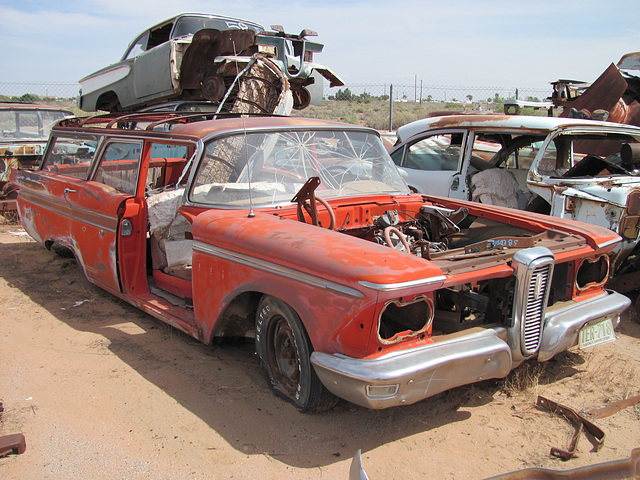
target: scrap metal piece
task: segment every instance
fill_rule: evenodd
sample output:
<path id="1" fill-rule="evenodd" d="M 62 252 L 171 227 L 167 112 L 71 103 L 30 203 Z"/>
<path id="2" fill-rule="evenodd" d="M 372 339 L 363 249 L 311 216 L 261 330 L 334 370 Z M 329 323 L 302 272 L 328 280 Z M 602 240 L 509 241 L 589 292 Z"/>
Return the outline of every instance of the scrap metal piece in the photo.
<path id="1" fill-rule="evenodd" d="M 361 450 L 358 449 L 352 460 L 349 473 L 349 480 L 369 480 L 369 478 L 364 470 L 362 466 L 361 454 Z"/>
<path id="2" fill-rule="evenodd" d="M 640 475 L 640 448 L 635 448 L 628 459 L 618 460 L 596 464 L 564 471 L 546 469 L 544 468 L 530 468 L 497 476 L 485 480 L 553 480 L 557 479 L 604 480 L 638 478 Z"/>
<path id="3" fill-rule="evenodd" d="M 26 449 L 26 442 L 25 438 L 23 434 L 13 434 L 0 437 L 0 457 L 6 456 L 10 454 L 22 454 Z"/>
<path id="4" fill-rule="evenodd" d="M 461 207 L 457 210 L 453 210 L 435 205 L 423 205 L 421 209 L 424 214 L 432 215 L 439 220 L 441 225 L 442 235 L 449 233 L 456 233 L 460 232 L 459 223 L 467 217 L 469 210 L 465 207 Z"/>
<path id="5" fill-rule="evenodd" d="M 568 101 L 564 99 L 554 98 L 553 99 L 555 105 L 564 107 L 560 117 L 569 117 L 572 108 L 578 111 L 585 109 L 590 113 L 597 109 L 604 109 L 610 113 L 609 119 L 613 121 L 620 121 L 624 119 L 626 112 L 619 102 L 627 87 L 627 83 L 620 73 L 618 69 L 614 64 L 610 64 L 597 80 L 590 85 L 582 94 L 575 98 Z"/>
<path id="6" fill-rule="evenodd" d="M 306 210 L 310 217 L 313 225 L 319 225 L 316 203 L 315 190 L 321 184 L 319 177 L 310 177 L 295 195 L 290 202 L 298 204 L 297 213 L 299 221 L 304 222 L 304 218 L 303 209 Z"/>
<path id="7" fill-rule="evenodd" d="M 636 396 L 630 397 L 610 404 L 606 406 L 599 409 L 591 410 L 586 410 L 585 414 L 594 419 L 607 417 L 612 415 L 623 409 L 640 403 L 640 395 Z"/>
<path id="8" fill-rule="evenodd" d="M 573 436 L 568 450 L 564 450 L 556 447 L 551 448 L 551 455 L 566 460 L 576 457 L 575 453 L 580 435 L 584 429 L 595 439 L 594 447 L 596 452 L 601 448 L 604 442 L 605 434 L 602 430 L 583 416 L 569 407 L 554 402 L 542 396 L 538 396 L 536 406 L 554 413 L 562 415 L 577 428 Z"/>

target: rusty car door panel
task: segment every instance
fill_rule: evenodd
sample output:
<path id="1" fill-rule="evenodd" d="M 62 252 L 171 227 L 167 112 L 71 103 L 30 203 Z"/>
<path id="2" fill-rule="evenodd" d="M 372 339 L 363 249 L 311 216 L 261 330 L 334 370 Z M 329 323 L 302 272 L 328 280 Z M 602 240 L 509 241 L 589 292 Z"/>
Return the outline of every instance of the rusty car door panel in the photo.
<path id="1" fill-rule="evenodd" d="M 118 278 L 116 248 L 119 220 L 118 215 L 118 207 L 130 196 L 115 192 L 110 187 L 96 182 L 86 181 L 68 182 L 65 192 L 65 197 L 71 209 L 69 233 L 73 242 L 74 249 L 87 277 L 93 282 L 109 290 L 119 292 L 120 288 Z"/>

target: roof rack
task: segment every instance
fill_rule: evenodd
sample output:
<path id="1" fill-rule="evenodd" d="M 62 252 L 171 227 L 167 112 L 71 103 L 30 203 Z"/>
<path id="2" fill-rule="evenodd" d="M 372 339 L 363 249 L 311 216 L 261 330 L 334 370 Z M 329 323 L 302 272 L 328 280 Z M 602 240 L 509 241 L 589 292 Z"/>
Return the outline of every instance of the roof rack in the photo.
<path id="1" fill-rule="evenodd" d="M 86 127 L 112 129 L 115 128 L 123 128 L 121 124 L 128 124 L 130 126 L 125 129 L 132 129 L 131 125 L 147 122 L 150 123 L 143 129 L 148 130 L 153 130 L 157 127 L 164 124 L 179 124 L 223 118 L 256 117 L 280 117 L 280 115 L 257 113 L 238 113 L 190 112 L 186 113 L 182 112 L 133 112 L 129 113 L 118 113 L 100 114 L 83 117 L 77 117 L 69 118 L 60 122 L 59 126 L 64 127 Z"/>

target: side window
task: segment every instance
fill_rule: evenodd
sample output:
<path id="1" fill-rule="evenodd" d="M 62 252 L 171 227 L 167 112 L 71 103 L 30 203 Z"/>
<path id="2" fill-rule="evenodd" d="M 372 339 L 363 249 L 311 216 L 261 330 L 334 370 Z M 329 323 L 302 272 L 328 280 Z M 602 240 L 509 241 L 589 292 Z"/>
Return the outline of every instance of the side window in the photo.
<path id="1" fill-rule="evenodd" d="M 486 169 L 480 163 L 481 159 L 491 163 L 487 166 L 504 168 L 513 170 L 528 171 L 532 164 L 542 145 L 545 136 L 527 134 L 523 135 L 515 134 L 489 132 L 476 134 L 472 151 L 472 164 L 480 170 Z"/>
<path id="2" fill-rule="evenodd" d="M 481 133 L 476 133 L 474 139 L 472 148 L 471 159 L 472 165 L 478 169 L 482 170 L 490 166 L 489 162 L 500 152 L 503 147 L 503 144 L 493 136 Z M 488 162 L 485 166 L 481 162 Z"/>
<path id="3" fill-rule="evenodd" d="M 508 156 L 502 161 L 499 166 L 510 169 L 515 169 L 528 170 L 531 166 L 540 148 L 542 142 L 533 142 L 529 144 L 525 142 L 521 142 L 526 144 L 513 146 L 508 149 Z"/>
<path id="4" fill-rule="evenodd" d="M 403 156 L 405 149 L 405 147 L 404 147 L 397 150 L 391 154 L 391 157 L 394 163 L 398 166 L 402 166 L 402 162 Z"/>
<path id="5" fill-rule="evenodd" d="M 570 168 L 570 159 L 572 151 L 571 142 L 567 142 L 560 137 L 549 144 L 543 153 L 537 167 L 538 173 L 543 175 L 552 176 L 560 176 Z"/>
<path id="6" fill-rule="evenodd" d="M 182 176 L 185 167 L 190 155 L 188 145 L 153 143 L 151 147 L 149 162 L 149 167 L 147 173 L 146 184 L 147 190 L 151 190 L 177 184 Z M 185 173 L 183 182 L 187 180 L 187 176 Z"/>
<path id="7" fill-rule="evenodd" d="M 538 140 L 530 136 L 522 136 L 520 137 L 515 137 L 512 142 L 514 146 L 510 149 L 511 151 L 509 156 L 503 164 L 507 168 L 529 170 L 542 145 L 544 139 L 542 138 Z"/>
<path id="8" fill-rule="evenodd" d="M 170 23 L 154 29 L 149 32 L 149 39 L 147 47 L 147 51 L 170 40 L 170 34 L 174 24 Z"/>
<path id="9" fill-rule="evenodd" d="M 125 58 L 130 59 L 136 57 L 145 51 L 146 51 L 149 37 L 149 32 L 145 32 L 144 34 L 140 36 L 132 46 L 128 52 Z"/>
<path id="10" fill-rule="evenodd" d="M 139 168 L 141 148 L 141 144 L 137 143 L 121 142 L 111 142 L 106 146 L 99 166 L 92 180 L 107 185 L 125 194 L 135 194 Z"/>
<path id="11" fill-rule="evenodd" d="M 439 171 L 457 171 L 462 150 L 462 145 L 463 135 L 456 133 L 448 133 L 435 135 L 421 139 L 408 147 L 405 157 L 404 167 L 418 170 Z"/>
<path id="12" fill-rule="evenodd" d="M 81 179 L 86 179 L 93 159 L 95 154 L 98 141 L 95 137 L 80 138 L 62 137 L 55 137 L 51 139 L 51 144 L 47 151 L 47 155 L 44 160 L 40 170 L 53 172 Z"/>

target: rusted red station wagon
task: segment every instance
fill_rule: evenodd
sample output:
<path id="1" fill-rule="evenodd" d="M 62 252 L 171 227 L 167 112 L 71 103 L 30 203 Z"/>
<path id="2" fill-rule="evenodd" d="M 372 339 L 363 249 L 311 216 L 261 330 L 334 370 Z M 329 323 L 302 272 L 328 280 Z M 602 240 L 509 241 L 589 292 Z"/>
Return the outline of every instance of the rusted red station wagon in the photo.
<path id="1" fill-rule="evenodd" d="M 285 117 L 213 117 L 207 114 L 134 113 L 63 120 L 54 130 L 40 169 L 17 172 L 19 214 L 25 229 L 36 241 L 60 253 L 73 252 L 89 281 L 209 345 L 216 336 L 254 336 L 258 357 L 272 390 L 306 412 L 330 408 L 338 397 L 374 409 L 414 403 L 448 389 L 485 379 L 503 377 L 526 359 L 546 360 L 576 344 L 583 348 L 614 340 L 620 313 L 630 304 L 626 297 L 602 288 L 609 274 L 610 256 L 620 238 L 610 230 L 527 212 L 411 193 L 373 129 L 316 120 Z"/>

